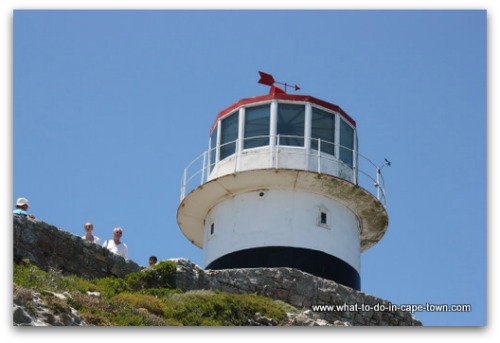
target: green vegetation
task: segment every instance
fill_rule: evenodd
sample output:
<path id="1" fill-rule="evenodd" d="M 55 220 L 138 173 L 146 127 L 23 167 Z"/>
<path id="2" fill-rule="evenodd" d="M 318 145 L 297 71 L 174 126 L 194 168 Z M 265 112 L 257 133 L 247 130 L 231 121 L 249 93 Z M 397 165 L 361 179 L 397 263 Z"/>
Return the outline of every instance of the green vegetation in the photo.
<path id="1" fill-rule="evenodd" d="M 176 264 L 171 261 L 163 261 L 152 268 L 129 274 L 123 279 L 110 277 L 92 281 L 76 276 L 63 276 L 60 271 L 52 269 L 47 272 L 24 260 L 22 264 L 14 264 L 14 291 L 29 308 L 32 292 L 37 292 L 54 311 L 64 311 L 70 306 L 78 310 L 88 324 L 99 326 L 246 326 L 248 319 L 258 312 L 267 317 L 272 318 L 278 323 L 286 321 L 286 312 L 290 310 L 290 305 L 254 294 L 234 294 L 206 290 L 183 292 L 175 287 L 175 277 Z M 67 292 L 72 297 L 68 302 L 48 296 L 44 297 L 47 291 L 60 293 Z M 101 298 L 86 293 L 88 292 L 100 292 Z"/>

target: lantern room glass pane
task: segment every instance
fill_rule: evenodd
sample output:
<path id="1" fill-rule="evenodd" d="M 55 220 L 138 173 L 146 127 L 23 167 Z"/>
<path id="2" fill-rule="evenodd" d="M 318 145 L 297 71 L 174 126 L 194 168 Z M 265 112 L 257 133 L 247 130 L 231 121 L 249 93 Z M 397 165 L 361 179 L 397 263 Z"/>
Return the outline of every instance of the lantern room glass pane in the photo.
<path id="1" fill-rule="evenodd" d="M 354 139 L 354 129 L 342 119 L 340 121 L 340 160 L 352 167 L 353 165 L 353 161 Z"/>
<path id="2" fill-rule="evenodd" d="M 317 150 L 319 145 L 321 146 L 321 152 L 323 152 L 335 156 L 335 114 L 313 107 L 312 110 L 311 137 L 311 148 Z"/>
<path id="3" fill-rule="evenodd" d="M 286 104 L 280 103 L 278 105 L 277 128 L 277 133 L 279 136 L 279 145 L 298 146 L 304 146 L 304 141 L 305 105 Z"/>
<path id="4" fill-rule="evenodd" d="M 265 105 L 245 108 L 244 147 L 246 149 L 269 145 L 270 123 L 270 105 L 269 104 Z"/>
<path id="5" fill-rule="evenodd" d="M 238 135 L 238 112 L 236 112 L 221 120 L 221 126 L 220 149 L 220 161 L 227 157 L 235 153 L 236 147 L 236 142 Z"/>

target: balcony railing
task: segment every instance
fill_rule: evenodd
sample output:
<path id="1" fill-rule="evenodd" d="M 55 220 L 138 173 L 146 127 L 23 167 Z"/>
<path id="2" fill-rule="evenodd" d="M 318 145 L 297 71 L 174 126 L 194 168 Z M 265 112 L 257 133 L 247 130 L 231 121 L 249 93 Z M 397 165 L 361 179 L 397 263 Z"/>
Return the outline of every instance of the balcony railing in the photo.
<path id="1" fill-rule="evenodd" d="M 233 153 L 218 161 L 218 149 L 214 148 L 204 152 L 194 159 L 184 170 L 181 182 L 181 193 L 180 200 L 182 201 L 189 192 L 210 180 L 224 175 L 247 170 L 264 169 L 298 169 L 336 176 L 360 186 L 372 193 L 385 207 L 386 199 L 384 179 L 382 173 L 382 166 L 378 166 L 363 155 L 351 149 L 324 140 L 293 136 L 276 135 L 274 140 L 269 140 L 270 136 L 263 136 L 246 138 L 247 141 L 265 138 L 270 144 L 245 149 L 244 140 L 237 140 L 219 145 L 228 149 Z M 252 155 L 266 157 L 256 164 L 251 162 L 245 164 L 245 159 Z M 352 153 L 352 164 L 341 160 L 339 156 L 342 150 L 344 157 L 346 152 Z M 291 142 L 306 142 L 305 146 L 291 145 Z M 293 161 L 289 163 L 284 160 Z M 351 162 L 350 157 L 347 162 Z M 326 151 L 335 153 L 326 153 Z"/>

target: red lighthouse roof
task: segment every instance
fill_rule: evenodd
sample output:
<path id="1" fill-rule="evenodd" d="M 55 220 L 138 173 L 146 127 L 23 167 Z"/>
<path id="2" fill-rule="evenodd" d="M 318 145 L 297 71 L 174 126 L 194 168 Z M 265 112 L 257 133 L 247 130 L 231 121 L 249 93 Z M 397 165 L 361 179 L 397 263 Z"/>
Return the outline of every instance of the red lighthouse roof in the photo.
<path id="1" fill-rule="evenodd" d="M 218 114 L 210 130 L 211 132 L 219 120 L 239 107 L 251 104 L 275 100 L 293 101 L 302 102 L 308 102 L 340 113 L 344 119 L 356 127 L 356 122 L 345 112 L 338 106 L 320 99 L 307 95 L 299 95 L 289 94 L 277 86 L 272 86 L 270 90 L 269 94 L 242 99 L 223 110 Z"/>

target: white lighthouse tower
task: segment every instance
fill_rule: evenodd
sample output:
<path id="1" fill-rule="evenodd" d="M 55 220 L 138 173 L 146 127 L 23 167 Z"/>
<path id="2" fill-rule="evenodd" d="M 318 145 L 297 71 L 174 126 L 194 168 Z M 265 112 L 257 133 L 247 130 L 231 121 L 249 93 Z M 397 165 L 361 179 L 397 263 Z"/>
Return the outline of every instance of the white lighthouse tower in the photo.
<path id="1" fill-rule="evenodd" d="M 209 149 L 192 162 L 184 171 L 181 188 L 181 201 L 177 215 L 178 225 L 186 237 L 194 244 L 204 250 L 205 269 L 251 268 L 258 267 L 290 267 L 343 284 L 354 289 L 360 289 L 360 254 L 377 243 L 383 237 L 388 225 L 381 169 L 358 153 L 356 122 L 338 106 L 311 96 L 290 94 L 276 85 L 271 75 L 262 73 L 260 82 L 272 86 L 268 94 L 240 100 L 220 112 L 210 130 Z"/>

